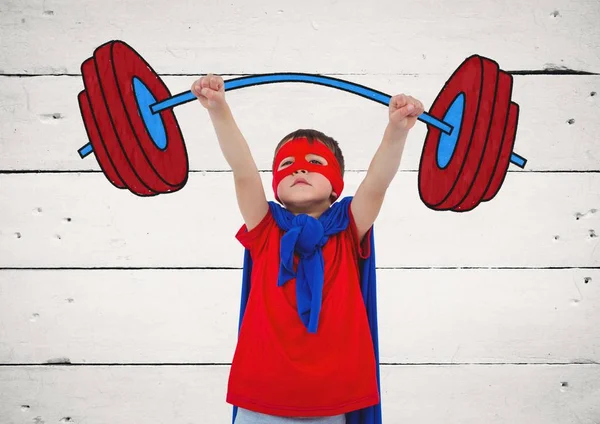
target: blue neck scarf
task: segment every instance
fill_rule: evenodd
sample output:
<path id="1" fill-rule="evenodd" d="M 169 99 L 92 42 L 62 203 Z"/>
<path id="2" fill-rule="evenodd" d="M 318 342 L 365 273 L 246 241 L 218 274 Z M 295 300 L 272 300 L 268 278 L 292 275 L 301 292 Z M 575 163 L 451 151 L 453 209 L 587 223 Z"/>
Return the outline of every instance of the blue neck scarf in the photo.
<path id="1" fill-rule="evenodd" d="M 286 233 L 282 236 L 280 248 L 280 266 L 277 285 L 281 286 L 290 280 L 296 277 L 296 289 L 297 307 L 300 318 L 310 333 L 317 333 L 322 300 L 322 294 L 324 279 L 324 262 L 322 252 L 322 248 L 330 237 L 346 229 L 349 223 L 348 208 L 352 197 L 347 197 L 335 203 L 317 219 L 305 214 L 295 215 L 275 202 L 269 202 L 270 209 L 277 224 Z M 294 253 L 298 253 L 299 259 L 297 272 L 294 271 Z"/>

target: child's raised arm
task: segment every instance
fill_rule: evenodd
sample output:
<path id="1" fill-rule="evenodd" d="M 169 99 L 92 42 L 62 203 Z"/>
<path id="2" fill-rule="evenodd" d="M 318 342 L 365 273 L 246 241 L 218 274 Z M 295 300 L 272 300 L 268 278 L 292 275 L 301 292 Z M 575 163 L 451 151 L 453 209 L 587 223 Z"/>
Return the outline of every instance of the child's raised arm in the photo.
<path id="1" fill-rule="evenodd" d="M 224 83 L 223 78 L 210 74 L 194 82 L 191 89 L 201 103 L 208 111 L 216 133 L 223 154 L 233 172 L 235 186 L 238 205 L 248 231 L 255 227 L 264 217 L 269 209 L 260 175 L 247 143 L 236 123 L 224 96 Z"/>
<path id="2" fill-rule="evenodd" d="M 383 139 L 371 162 L 366 175 L 356 192 L 351 203 L 351 209 L 356 223 L 359 240 L 364 236 L 373 224 L 379 213 L 387 190 L 398 170 L 408 132 L 414 125 L 418 117 L 423 111 L 423 104 L 418 100 L 403 93 L 390 98 L 389 109 L 389 122 L 384 134 Z"/>

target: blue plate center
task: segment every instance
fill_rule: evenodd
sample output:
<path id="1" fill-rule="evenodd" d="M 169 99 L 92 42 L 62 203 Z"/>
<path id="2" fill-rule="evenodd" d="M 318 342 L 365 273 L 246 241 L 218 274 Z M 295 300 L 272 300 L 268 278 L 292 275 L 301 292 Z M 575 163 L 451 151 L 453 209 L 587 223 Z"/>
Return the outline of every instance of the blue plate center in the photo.
<path id="1" fill-rule="evenodd" d="M 148 132 L 152 140 L 158 149 L 165 150 L 167 146 L 167 138 L 163 120 L 160 113 L 153 113 L 149 107 L 157 101 L 145 84 L 138 78 L 134 77 L 133 79 L 133 88 L 139 111 Z"/>
<path id="2" fill-rule="evenodd" d="M 439 168 L 443 169 L 448 166 L 454 154 L 458 138 L 460 132 L 461 124 L 464 112 L 464 101 L 465 97 L 464 93 L 460 93 L 451 104 L 442 120 L 453 127 L 451 134 L 448 134 L 441 132 L 437 150 L 437 164 Z"/>

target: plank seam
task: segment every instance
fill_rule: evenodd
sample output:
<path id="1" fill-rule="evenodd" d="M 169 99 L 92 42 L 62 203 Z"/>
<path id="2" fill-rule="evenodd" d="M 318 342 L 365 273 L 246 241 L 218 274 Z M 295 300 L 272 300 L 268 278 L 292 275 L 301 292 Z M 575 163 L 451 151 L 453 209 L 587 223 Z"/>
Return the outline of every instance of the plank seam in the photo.
<path id="1" fill-rule="evenodd" d="M 102 174 L 102 170 L 37 170 L 25 169 L 17 170 L 5 169 L 0 171 L 0 175 L 5 174 L 9 175 L 12 174 L 86 174 Z M 563 174 L 591 174 L 600 173 L 600 169 L 582 170 L 576 170 L 573 169 L 569 170 L 507 170 L 507 173 L 518 173 Z M 232 173 L 232 170 L 189 170 L 188 172 L 192 174 L 197 173 L 207 174 L 208 173 Z M 368 171 L 365 169 L 349 170 L 345 170 L 345 173 L 363 173 Z M 398 173 L 418 173 L 419 171 L 415 169 L 409 169 L 405 170 L 399 170 Z M 271 170 L 259 170 L 259 173 L 271 173 Z"/>
<path id="2" fill-rule="evenodd" d="M 518 70 L 507 71 L 503 69 L 504 72 L 513 75 L 548 75 L 552 76 L 557 75 L 591 76 L 600 75 L 600 73 L 589 71 L 577 70 L 564 67 L 553 68 L 549 67 L 542 69 Z M 319 72 L 320 75 L 324 75 L 340 77 L 347 76 L 411 76 L 434 75 L 439 74 L 423 73 L 352 73 Z M 16 73 L 0 73 L 1 77 L 23 78 L 46 77 L 61 77 L 65 76 L 72 77 L 83 77 L 78 73 L 52 73 L 44 74 L 38 73 L 34 74 Z M 207 74 L 172 73 L 159 73 L 158 77 L 195 77 Z M 221 76 L 230 77 L 240 77 L 259 74 L 261 73 L 233 73 L 229 72 L 220 74 Z"/>
<path id="3" fill-rule="evenodd" d="M 160 366 L 167 366 L 171 367 L 180 366 L 195 366 L 202 367 L 225 366 L 231 366 L 231 363 L 21 363 L 7 364 L 1 363 L 0 367 L 102 367 L 113 366 L 117 367 Z M 472 362 L 432 363 L 401 363 L 396 362 L 392 363 L 384 362 L 380 362 L 380 366 L 462 366 L 466 365 L 473 366 L 503 366 L 507 365 L 522 366 L 559 366 L 582 365 L 600 365 L 599 362 L 590 360 L 586 361 L 561 362 L 551 363 L 529 362 L 512 362 L 502 363 L 482 362 L 476 363 Z"/>
<path id="4" fill-rule="evenodd" d="M 242 267 L 203 267 L 199 266 L 161 267 L 112 267 L 108 266 L 106 267 L 0 267 L 0 271 L 72 271 L 79 270 L 94 271 L 117 270 L 127 271 L 138 270 L 242 270 Z M 377 270 L 599 270 L 600 266 L 566 266 L 528 267 L 494 266 L 490 267 L 476 266 L 467 266 L 415 267 L 405 266 L 407 267 L 376 267 Z"/>

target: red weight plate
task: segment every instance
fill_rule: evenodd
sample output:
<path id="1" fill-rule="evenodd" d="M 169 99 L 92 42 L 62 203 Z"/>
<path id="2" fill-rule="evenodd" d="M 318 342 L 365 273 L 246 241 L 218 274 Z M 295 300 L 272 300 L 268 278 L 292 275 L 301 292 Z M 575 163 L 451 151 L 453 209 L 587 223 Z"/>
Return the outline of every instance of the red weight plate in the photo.
<path id="1" fill-rule="evenodd" d="M 483 197 L 483 201 L 489 201 L 497 194 L 503 183 L 507 172 L 514 146 L 518 121 L 519 109 L 519 105 L 511 101 L 507 124 L 502 144 L 500 156 L 496 169 L 489 185 Z"/>
<path id="2" fill-rule="evenodd" d="M 491 60 L 483 57 L 479 57 L 483 64 L 482 87 L 480 92 L 475 95 L 479 95 L 479 103 L 470 144 L 466 147 L 465 154 L 463 161 L 451 191 L 443 201 L 434 208 L 440 210 L 448 210 L 453 208 L 463 200 L 476 180 L 478 170 L 483 159 L 483 154 L 487 141 L 488 132 L 491 124 L 496 97 L 498 73 L 498 64 Z"/>
<path id="3" fill-rule="evenodd" d="M 125 156 L 108 112 L 107 105 L 99 83 L 95 60 L 92 57 L 83 63 L 81 67 L 85 89 L 93 115 L 95 119 L 100 136 L 110 162 L 121 180 L 128 187 L 130 191 L 141 196 L 155 195 L 156 193 L 143 184 L 136 174 Z"/>
<path id="4" fill-rule="evenodd" d="M 465 101 L 460 131 L 451 160 L 443 169 L 439 167 L 436 159 L 441 130 L 429 125 L 421 158 L 419 174 L 419 191 L 422 201 L 433 209 L 448 209 L 462 199 L 470 187 L 483 151 L 486 133 L 491 117 L 493 101 L 495 96 L 498 68 L 495 62 L 473 55 L 465 60 L 453 74 L 438 95 L 433 104 L 429 113 L 439 119 L 443 117 L 451 104 L 460 93 L 464 93 Z M 458 192 L 453 193 L 456 187 Z"/>
<path id="5" fill-rule="evenodd" d="M 85 91 L 81 91 L 78 96 L 78 101 L 87 134 L 93 148 L 94 154 L 98 162 L 100 167 L 107 178 L 116 188 L 127 188 L 116 172 L 112 164 L 109 159 L 101 139 L 95 119 L 92 113 L 87 95 Z"/>
<path id="6" fill-rule="evenodd" d="M 161 116 L 168 144 L 165 149 L 160 149 L 154 142 L 147 129 L 139 110 L 133 84 L 134 77 L 138 78 L 149 90 L 158 102 L 171 97 L 169 90 L 145 60 L 124 42 L 115 41 L 96 50 L 94 54 L 99 74 L 101 75 L 100 81 L 111 116 L 125 153 L 130 163 L 135 165 L 136 173 L 148 187 L 158 192 L 170 192 L 178 190 L 186 184 L 188 172 L 188 159 L 182 135 L 172 109 L 161 111 Z"/>
<path id="7" fill-rule="evenodd" d="M 474 209 L 482 200 L 484 194 L 491 181 L 500 158 L 500 152 L 505 131 L 512 89 L 512 85 L 513 81 L 511 76 L 505 72 L 500 71 L 498 75 L 498 85 L 492 119 L 481 163 L 478 171 L 471 187 L 465 198 L 458 205 L 453 208 L 454 211 L 465 212 Z"/>

